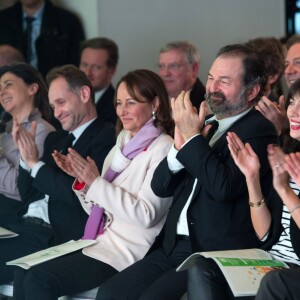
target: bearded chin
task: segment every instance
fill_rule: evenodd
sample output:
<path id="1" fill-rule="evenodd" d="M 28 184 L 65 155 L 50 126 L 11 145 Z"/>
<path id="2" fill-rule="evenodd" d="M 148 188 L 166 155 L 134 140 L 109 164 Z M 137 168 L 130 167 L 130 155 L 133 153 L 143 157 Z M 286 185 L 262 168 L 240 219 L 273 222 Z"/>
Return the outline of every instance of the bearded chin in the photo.
<path id="1" fill-rule="evenodd" d="M 216 100 L 211 97 L 207 97 L 206 102 L 207 105 L 210 111 L 219 119 L 225 118 L 228 117 L 239 114 L 240 113 L 248 108 L 246 99 L 241 98 L 239 103 L 231 103 L 227 101 L 226 97 L 222 98 L 223 99 Z"/>
<path id="2" fill-rule="evenodd" d="M 212 113 L 217 116 L 220 112 L 224 112 L 223 111 L 226 106 L 227 101 L 226 97 L 222 97 L 222 98 L 217 100 L 213 98 L 212 98 L 209 94 L 207 98 L 206 96 L 206 103 L 208 107 L 211 112 Z"/>

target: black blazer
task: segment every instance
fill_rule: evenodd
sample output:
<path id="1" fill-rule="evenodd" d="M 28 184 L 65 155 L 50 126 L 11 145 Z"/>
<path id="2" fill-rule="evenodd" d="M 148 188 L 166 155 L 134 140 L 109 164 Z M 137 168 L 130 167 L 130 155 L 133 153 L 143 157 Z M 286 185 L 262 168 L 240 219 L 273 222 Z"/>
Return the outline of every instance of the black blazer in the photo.
<path id="1" fill-rule="evenodd" d="M 175 174 L 171 174 L 166 158 L 160 163 L 154 174 L 151 185 L 154 193 L 160 197 L 168 197 L 173 195 L 173 202 L 168 215 L 164 229 L 156 244 L 160 244 L 163 239 L 167 240 L 176 234 L 176 224 L 182 209 L 191 192 L 193 181 L 197 178 L 198 182 L 187 212 L 187 217 L 192 251 L 207 251 L 259 247 L 261 244 L 254 231 L 250 217 L 249 201 L 245 178 L 233 161 L 228 148 L 226 138 L 225 132 L 211 149 L 206 140 L 200 135 L 193 138 L 178 152 L 177 158 L 186 168 Z M 244 143 L 249 142 L 260 159 L 261 167 L 261 180 L 263 193 L 268 193 L 272 184 L 272 176 L 268 162 L 266 149 L 268 144 L 277 142 L 276 131 L 272 123 L 267 120 L 257 110 L 253 109 L 230 127 L 228 131 L 233 131 L 241 138 Z"/>
<path id="2" fill-rule="evenodd" d="M 41 32 L 36 41 L 36 46 L 38 61 L 38 68 L 44 77 L 45 77 L 48 71 L 54 67 L 66 64 L 71 64 L 78 65 L 80 54 L 80 45 L 85 39 L 83 28 L 78 18 L 70 12 L 61 8 L 55 6 L 49 1 L 45 1 L 45 6 L 42 18 Z M 20 50 L 25 57 L 25 41 L 23 36 L 22 15 L 22 6 L 19 1 L 11 7 L 0 11 L 0 44 L 8 44 Z"/>
<path id="3" fill-rule="evenodd" d="M 197 79 L 190 93 L 190 97 L 191 103 L 192 103 L 194 107 L 196 107 L 199 112 L 199 108 L 202 101 L 205 100 L 205 93 L 206 91 L 204 86 L 202 82 L 197 78 Z"/>
<path id="4" fill-rule="evenodd" d="M 115 91 L 114 87 L 110 84 L 109 86 L 102 96 L 101 96 L 96 105 L 97 112 L 99 117 L 106 122 L 109 122 L 115 125 L 116 123 L 117 118 L 116 111 L 114 104 L 114 99 Z"/>
<path id="5" fill-rule="evenodd" d="M 53 132 L 49 134 L 45 141 L 44 148 L 44 154 L 41 160 L 46 163 L 38 172 L 36 177 L 32 178 L 29 173 L 20 167 L 18 182 L 19 191 L 22 199 L 23 207 L 22 213 L 26 212 L 29 204 L 43 198 L 45 194 L 49 195 L 48 210 L 50 222 L 54 231 L 57 243 L 61 243 L 73 239 L 78 239 L 82 237 L 85 224 L 88 216 L 81 206 L 80 202 L 75 194 L 72 190 L 72 186 L 74 179 L 63 172 L 57 167 L 51 153 L 55 150 L 61 150 L 66 143 L 67 131 L 62 131 Z M 105 158 L 108 153 L 115 143 L 115 132 L 114 127 L 110 124 L 102 122 L 99 118 L 90 124 L 82 134 L 73 147 L 78 153 L 84 157 L 89 156 L 96 161 L 99 170 L 101 170 Z"/>

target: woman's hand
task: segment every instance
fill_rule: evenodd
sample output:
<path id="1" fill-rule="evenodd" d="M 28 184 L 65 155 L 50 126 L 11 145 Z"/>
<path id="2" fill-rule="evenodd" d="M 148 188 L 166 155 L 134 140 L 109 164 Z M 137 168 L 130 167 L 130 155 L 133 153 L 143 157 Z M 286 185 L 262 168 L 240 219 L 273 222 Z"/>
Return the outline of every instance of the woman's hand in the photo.
<path id="1" fill-rule="evenodd" d="M 100 176 L 97 166 L 93 159 L 91 159 L 88 155 L 87 159 L 85 159 L 78 154 L 74 149 L 69 149 L 69 153 L 67 157 L 71 164 L 72 168 L 76 174 L 77 179 L 78 178 L 79 182 L 85 182 L 89 187 L 97 177 Z"/>
<path id="2" fill-rule="evenodd" d="M 273 185 L 277 192 L 281 189 L 285 189 L 289 186 L 288 179 L 289 177 L 285 167 L 285 155 L 281 149 L 278 146 L 274 145 L 268 145 L 267 152 L 268 150 L 268 158 L 273 174 Z"/>
<path id="3" fill-rule="evenodd" d="M 245 146 L 238 136 L 233 132 L 228 132 L 227 138 L 228 144 L 229 149 L 234 160 L 236 164 L 239 168 L 246 178 L 251 179 L 259 177 L 260 163 L 258 158 L 256 154 L 253 150 L 249 143 L 246 143 Z"/>

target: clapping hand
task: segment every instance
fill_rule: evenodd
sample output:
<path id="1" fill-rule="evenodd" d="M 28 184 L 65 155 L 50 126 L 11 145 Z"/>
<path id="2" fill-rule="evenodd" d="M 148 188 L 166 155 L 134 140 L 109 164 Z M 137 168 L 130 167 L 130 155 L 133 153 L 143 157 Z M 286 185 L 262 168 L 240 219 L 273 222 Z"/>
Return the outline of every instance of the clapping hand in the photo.
<path id="1" fill-rule="evenodd" d="M 39 156 L 39 152 L 37 146 L 35 142 L 36 128 L 37 127 L 36 122 L 32 122 L 31 126 L 31 130 L 29 132 L 26 130 L 21 126 L 20 125 L 14 117 L 13 124 L 13 128 L 12 132 L 13 138 L 15 144 L 18 148 L 23 161 L 24 161 L 29 168 L 32 168 L 38 161 Z"/>
<path id="2" fill-rule="evenodd" d="M 70 176 L 75 178 L 77 177 L 77 173 L 74 171 L 71 163 L 67 156 L 62 154 L 56 150 L 53 151 L 52 155 L 56 163 L 59 168 Z"/>
<path id="3" fill-rule="evenodd" d="M 174 98 L 171 99 L 171 104 L 174 122 L 176 127 L 182 138 L 185 142 L 190 139 L 193 135 L 199 134 L 204 121 L 204 119 L 202 123 L 197 112 L 192 105 L 189 97 L 190 93 L 182 91 L 176 99 Z M 201 108 L 199 113 L 201 113 Z"/>
<path id="4" fill-rule="evenodd" d="M 260 164 L 259 159 L 249 143 L 244 144 L 237 135 L 233 132 L 228 132 L 227 138 L 228 144 L 229 149 L 234 160 L 236 164 L 239 168 L 246 178 L 253 179 L 259 176 Z"/>
<path id="5" fill-rule="evenodd" d="M 268 99 L 267 97 L 263 96 L 256 106 L 256 109 L 260 111 L 263 115 L 275 125 L 278 135 L 280 135 L 285 127 L 286 126 L 288 126 L 288 120 L 284 102 L 284 98 L 282 95 L 279 99 L 279 104 L 273 102 Z"/>
<path id="6" fill-rule="evenodd" d="M 67 156 L 67 160 L 71 163 L 71 167 L 79 181 L 80 182 L 85 182 L 89 187 L 93 182 L 100 174 L 98 170 L 98 168 L 94 160 L 89 157 L 89 156 L 85 159 L 81 156 L 75 150 L 70 148 L 69 150 L 69 154 Z"/>
<path id="7" fill-rule="evenodd" d="M 288 185 L 288 173 L 286 169 L 285 159 L 285 155 L 281 149 L 278 146 L 274 145 L 268 145 L 267 152 L 268 150 L 268 158 L 273 174 L 273 185 L 276 190 L 279 191 L 279 189 L 286 188 Z"/>

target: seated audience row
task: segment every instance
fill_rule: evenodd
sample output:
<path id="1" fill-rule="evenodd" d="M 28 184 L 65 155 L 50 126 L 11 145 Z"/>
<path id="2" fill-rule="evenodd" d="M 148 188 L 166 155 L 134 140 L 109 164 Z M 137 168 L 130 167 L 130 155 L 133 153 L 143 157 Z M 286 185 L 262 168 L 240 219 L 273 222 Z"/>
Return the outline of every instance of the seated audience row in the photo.
<path id="1" fill-rule="evenodd" d="M 269 165 L 278 178 L 287 178 L 287 171 L 295 176 L 295 166 L 299 163 L 296 155 L 285 156 L 278 148 L 267 146 L 278 142 L 274 125 L 279 114 L 287 119 L 282 97 L 279 104 L 262 98 L 270 81 L 266 73 L 266 64 L 259 53 L 250 45 L 229 45 L 220 50 L 208 74 L 205 98 L 196 113 L 192 99 L 193 89 L 185 86 L 170 97 L 176 80 L 183 76 L 195 78 L 189 82 L 197 83 L 197 58 L 193 47 L 185 42 L 169 43 L 160 53 L 160 77 L 151 71 L 139 70 L 130 72 L 118 82 L 115 98 L 118 134 L 116 145 L 105 158 L 114 141 L 114 128 L 104 122 L 100 109 L 98 119 L 94 101 L 92 63 L 88 60 L 99 53 L 108 54 L 108 50 L 92 43 L 82 47 L 80 67 L 86 74 L 75 67 L 68 65 L 52 70 L 48 75 L 50 104 L 63 129 L 49 134 L 44 145 L 44 154 L 40 157 L 35 143 L 36 125 L 26 130 L 16 117 L 13 122 L 13 139 L 21 155 L 18 180 L 21 203 L 19 216 L 4 222 L 4 226 L 20 234 L 17 238 L 0 241 L 1 257 L 0 284 L 14 279 L 14 299 L 56 299 L 60 296 L 80 292 L 101 285 L 96 299 L 179 299 L 188 290 L 189 299 L 216 299 L 233 298 L 232 293 L 214 262 L 200 257 L 190 271 L 176 272 L 176 267 L 193 252 L 261 247 L 270 248 L 281 235 L 280 225 L 270 231 L 270 222 L 261 223 L 258 217 L 262 211 L 266 221 L 277 210 L 276 219 L 281 225 L 280 207 L 279 194 L 288 210 L 298 217 L 297 195 L 291 200 L 295 208 L 290 208 L 280 190 L 286 190 L 286 181 L 273 179 L 277 194 L 272 193 L 272 178 Z M 96 240 L 96 244 L 73 254 L 33 267 L 28 271 L 6 266 L 4 262 L 50 246 L 81 237 Z M 296 110 L 298 93 L 297 88 L 287 99 L 288 115 L 295 127 L 297 122 Z M 101 65 L 106 64 L 110 82 L 115 70 L 106 56 Z M 175 124 L 174 143 L 171 148 L 173 123 L 171 116 L 170 103 Z M 286 142 L 284 127 L 275 126 Z M 104 43 L 115 46 L 109 39 L 99 39 Z M 299 261 L 296 247 L 293 264 Z M 267 202 L 257 201 L 263 194 Z M 22 249 L 29 237 L 31 243 Z M 274 109 L 277 113 L 276 118 L 271 117 Z"/>

